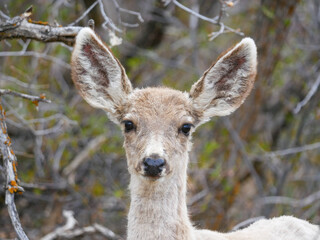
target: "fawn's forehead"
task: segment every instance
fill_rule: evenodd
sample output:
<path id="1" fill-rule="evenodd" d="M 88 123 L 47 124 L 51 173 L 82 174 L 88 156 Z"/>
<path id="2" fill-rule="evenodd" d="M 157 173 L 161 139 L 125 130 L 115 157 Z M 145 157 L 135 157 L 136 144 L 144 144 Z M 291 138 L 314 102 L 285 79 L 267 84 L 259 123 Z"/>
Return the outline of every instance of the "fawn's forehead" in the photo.
<path id="1" fill-rule="evenodd" d="M 147 119 L 152 118 L 167 120 L 173 119 L 188 118 L 192 118 L 192 106 L 191 101 L 188 94 L 180 91 L 168 88 L 147 88 L 145 89 L 137 89 L 132 92 L 128 98 L 126 115 L 124 116 L 125 118 L 136 117 Z"/>

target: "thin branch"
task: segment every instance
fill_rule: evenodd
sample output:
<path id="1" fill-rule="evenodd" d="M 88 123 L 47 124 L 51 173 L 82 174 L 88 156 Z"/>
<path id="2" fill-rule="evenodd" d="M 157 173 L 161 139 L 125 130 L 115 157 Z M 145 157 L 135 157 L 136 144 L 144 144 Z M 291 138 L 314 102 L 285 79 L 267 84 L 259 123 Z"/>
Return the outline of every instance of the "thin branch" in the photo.
<path id="1" fill-rule="evenodd" d="M 119 20 L 122 25 L 126 27 L 137 27 L 141 24 L 137 23 L 134 24 L 123 22 L 120 15 L 121 11 L 122 12 L 136 16 L 139 22 L 142 23 L 144 22 L 144 20 L 139 12 L 134 11 L 122 8 L 116 0 L 112 0 L 115 6 L 116 10 L 119 14 Z"/>
<path id="2" fill-rule="evenodd" d="M 302 101 L 298 103 L 296 107 L 294 108 L 293 112 L 294 114 L 298 114 L 302 108 L 303 107 L 309 102 L 312 97 L 316 92 L 317 91 L 320 84 L 320 74 L 312 86 L 310 90 L 306 96 Z"/>
<path id="3" fill-rule="evenodd" d="M 0 132 L 0 148 L 2 156 L 4 163 L 6 178 L 6 185 L 5 204 L 7 205 L 10 218 L 13 226 L 20 240 L 29 240 L 23 229 L 21 225 L 19 217 L 14 201 L 14 193 L 21 193 L 25 190 L 20 186 L 18 184 L 17 169 L 16 171 L 17 161 L 16 156 L 15 156 L 11 147 L 11 141 L 7 133 L 7 129 L 5 121 L 5 114 L 1 104 L 1 97 L 0 100 L 0 127 L 1 125 Z"/>
<path id="4" fill-rule="evenodd" d="M 10 17 L 2 12 L 1 10 L 0 12 L 0 16 L 5 19 L 7 20 L 11 18 Z"/>
<path id="5" fill-rule="evenodd" d="M 258 217 L 254 217 L 241 222 L 236 225 L 232 228 L 232 231 L 236 231 L 247 227 L 253 223 L 262 219 L 266 219 L 265 218 L 264 216 L 260 216 Z"/>
<path id="6" fill-rule="evenodd" d="M 99 148 L 101 145 L 106 139 L 105 135 L 100 135 L 89 142 L 87 145 L 74 159 L 63 171 L 63 175 L 68 177 L 68 181 L 70 184 L 74 184 L 74 177 L 75 179 L 74 173 L 79 166 L 89 158 L 91 152 L 92 152 Z"/>
<path id="7" fill-rule="evenodd" d="M 46 98 L 44 95 L 36 96 L 26 94 L 17 92 L 12 90 L 6 89 L 0 89 L 0 96 L 5 95 L 10 95 L 23 98 L 29 100 L 30 100 L 33 102 L 37 105 L 39 101 L 40 102 L 51 103 L 51 101 L 47 99 Z"/>
<path id="8" fill-rule="evenodd" d="M 208 35 L 210 41 L 214 40 L 216 38 L 223 33 L 225 29 L 225 25 L 221 22 L 219 22 L 220 28 L 220 30 L 216 32 L 213 32 Z"/>
<path id="9" fill-rule="evenodd" d="M 59 26 L 52 26 L 45 22 L 38 22 L 30 20 L 29 18 L 31 14 L 29 15 L 22 14 L 21 16 L 17 16 L 4 22 L 0 22 L 0 41 L 6 39 L 31 39 L 43 42 L 62 42 L 70 46 L 74 44 L 76 35 L 83 28 L 81 27 L 69 26 L 65 27 Z"/>
<path id="10" fill-rule="evenodd" d="M 62 190 L 66 190 L 68 186 L 66 182 L 52 183 L 26 183 L 20 182 L 20 184 L 23 188 L 28 189 L 32 189 L 49 190 L 53 190 L 57 191 Z"/>
<path id="11" fill-rule="evenodd" d="M 0 52 L 0 57 L 15 56 L 32 56 L 37 58 L 41 58 L 46 60 L 51 61 L 57 64 L 62 67 L 64 67 L 68 69 L 71 69 L 71 65 L 66 62 L 65 62 L 60 59 L 46 54 L 33 51 L 25 51 L 21 50 L 23 51 L 16 51 Z"/>
<path id="12" fill-rule="evenodd" d="M 316 143 L 306 145 L 298 147 L 285 149 L 276 151 L 270 152 L 264 155 L 264 157 L 284 156 L 287 155 L 296 154 L 301 152 L 313 150 L 319 148 L 320 148 L 320 142 L 316 142 Z"/>
<path id="13" fill-rule="evenodd" d="M 76 219 L 75 219 L 73 215 L 74 215 L 73 211 L 71 211 L 64 210 L 63 215 L 66 219 L 66 223 L 64 226 L 57 228 L 57 229 L 41 238 L 41 240 L 51 240 L 63 238 L 68 239 L 73 239 L 81 236 L 87 234 L 99 233 L 108 239 L 115 240 L 121 240 L 122 238 L 109 229 L 99 224 L 95 223 L 91 226 L 83 227 L 84 228 L 76 227 L 77 223 L 78 224 Z"/>
<path id="14" fill-rule="evenodd" d="M 77 122 L 69 119 L 69 118 L 64 115 L 60 114 L 56 114 L 46 118 L 40 119 L 42 120 L 38 119 L 36 121 L 28 120 L 24 119 L 16 110 L 16 109 L 11 106 L 6 102 L 4 101 L 5 105 L 9 108 L 8 114 L 10 113 L 14 115 L 21 123 L 21 124 L 14 121 L 10 119 L 7 119 L 7 123 L 12 125 L 18 128 L 26 128 L 31 131 L 31 133 L 35 136 L 42 136 L 52 134 L 56 134 L 62 131 L 71 125 L 77 125 Z M 49 123 L 54 118 L 57 122 L 53 127 L 41 129 L 35 129 L 35 126 L 32 126 L 32 124 L 37 122 L 37 121 L 43 124 L 43 123 L 47 122 Z"/>
<path id="15" fill-rule="evenodd" d="M 122 33 L 123 31 L 116 26 L 111 19 L 107 16 L 105 12 L 104 7 L 102 0 L 98 0 L 101 14 L 103 17 L 105 21 L 103 24 L 104 27 L 108 26 L 112 29 L 118 32 Z"/>
<path id="16" fill-rule="evenodd" d="M 164 0 L 166 6 L 168 4 L 171 2 L 178 7 L 191 14 L 203 20 L 211 23 L 215 25 L 219 25 L 220 26 L 220 30 L 217 34 L 217 32 L 210 33 L 215 37 L 210 37 L 210 39 L 213 39 L 220 35 L 220 34 L 227 31 L 224 30 L 235 33 L 241 36 L 244 36 L 244 33 L 238 30 L 236 30 L 228 26 L 226 26 L 219 20 L 219 16 L 213 17 L 215 18 L 210 18 L 200 14 L 187 7 L 180 3 L 176 0 L 168 1 Z M 222 33 L 221 31 L 221 29 L 223 29 Z"/>
<path id="17" fill-rule="evenodd" d="M 230 134 L 233 141 L 234 141 L 235 145 L 238 150 L 242 154 L 244 163 L 246 164 L 252 176 L 255 181 L 258 191 L 260 194 L 263 193 L 263 186 L 262 181 L 259 175 L 255 169 L 247 153 L 246 152 L 243 142 L 237 132 L 234 130 L 232 125 L 231 122 L 228 117 L 223 118 L 225 119 L 224 123 Z"/>
<path id="18" fill-rule="evenodd" d="M 221 21 L 224 13 L 225 11 L 225 4 L 223 0 L 219 0 L 220 6 L 220 8 L 217 22 L 219 25 Z"/>
<path id="19" fill-rule="evenodd" d="M 319 200 L 320 200 L 320 191 L 318 191 L 302 199 L 294 199 L 289 197 L 279 196 L 273 196 L 265 197 L 260 200 L 260 204 L 264 205 L 271 204 L 282 204 L 289 205 L 293 207 L 303 208 L 304 207 L 308 206 Z"/>
<path id="20" fill-rule="evenodd" d="M 41 118 L 36 118 L 28 120 L 25 120 L 29 123 L 47 123 L 53 120 L 63 120 L 72 122 L 72 124 L 76 124 L 76 122 L 72 120 L 71 120 L 66 116 L 65 115 L 60 113 L 57 113 L 50 116 Z"/>
<path id="21" fill-rule="evenodd" d="M 72 229 L 76 226 L 77 222 L 73 215 L 74 215 L 73 211 L 64 210 L 63 213 L 63 215 L 66 219 L 66 224 L 63 226 L 57 228 L 57 229 L 41 238 L 41 240 L 51 240 L 55 239 L 59 237 L 66 232 Z"/>
<path id="22" fill-rule="evenodd" d="M 82 15 L 73 22 L 67 26 L 73 26 L 79 22 L 85 17 L 86 17 L 91 10 L 98 4 L 98 0 L 94 2 Z"/>
<path id="23" fill-rule="evenodd" d="M 190 198 L 188 201 L 188 206 L 192 206 L 195 203 L 199 201 L 208 195 L 209 191 L 208 188 L 206 188 L 204 189 Z"/>
<path id="24" fill-rule="evenodd" d="M 32 7 L 22 14 L 13 18 L 4 18 L 2 22 L 0 18 L 0 40 L 11 39 L 28 39 L 29 41 L 23 45 L 23 50 L 19 52 L 1 52 L 0 56 L 33 56 L 43 58 L 54 62 L 70 69 L 70 64 L 65 63 L 58 59 L 44 54 L 28 51 L 26 51 L 31 39 L 43 42 L 60 42 L 68 46 L 72 46 L 75 41 L 75 37 L 82 28 L 74 25 L 84 18 L 96 5 L 98 5 L 102 16 L 104 20 L 103 27 L 113 31 L 124 32 L 113 23 L 112 19 L 108 17 L 105 11 L 103 1 L 101 0 L 96 0 L 81 16 L 72 23 L 65 27 L 61 26 L 50 25 L 46 22 L 38 21 L 34 21 L 30 19 L 32 12 Z M 135 27 L 139 26 L 139 23 L 132 24 L 123 22 L 122 23 L 120 13 L 122 12 L 136 16 L 139 22 L 145 22 L 139 12 L 121 8 L 116 0 L 114 2 L 116 9 L 119 14 L 120 21 L 123 26 L 130 27 Z M 89 25 L 90 27 L 94 26 L 91 21 Z"/>
<path id="25" fill-rule="evenodd" d="M 12 82 L 17 85 L 24 88 L 37 89 L 46 88 L 50 85 L 42 85 L 30 84 L 22 81 L 14 77 L 0 73 L 0 79 L 4 79 L 3 80 Z"/>

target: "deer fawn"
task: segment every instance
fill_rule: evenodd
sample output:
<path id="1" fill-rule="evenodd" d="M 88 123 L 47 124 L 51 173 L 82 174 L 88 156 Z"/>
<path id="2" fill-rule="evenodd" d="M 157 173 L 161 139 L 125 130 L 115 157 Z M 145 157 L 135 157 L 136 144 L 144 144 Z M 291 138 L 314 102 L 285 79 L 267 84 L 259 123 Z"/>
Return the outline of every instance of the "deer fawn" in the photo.
<path id="1" fill-rule="evenodd" d="M 123 67 L 107 46 L 96 35 L 90 28 L 83 28 L 78 34 L 72 57 L 72 78 L 80 94 L 91 106 L 105 110 L 112 121 L 121 126 L 125 138 L 124 142 L 130 179 L 131 202 L 128 217 L 128 227 L 127 240 L 186 240 L 205 239 L 224 240 L 230 239 L 244 240 L 263 239 L 274 240 L 314 240 L 319 239 L 320 232 L 319 227 L 302 220 L 287 216 L 266 220 L 261 220 L 242 230 L 225 234 L 207 230 L 199 230 L 193 227 L 188 215 L 186 200 L 186 192 L 188 153 L 191 149 L 191 135 L 196 128 L 214 116 L 225 116 L 236 110 L 244 101 L 252 89 L 256 74 L 257 56 L 255 43 L 252 39 L 246 38 L 224 54 L 202 76 L 192 87 L 189 93 L 163 87 L 139 89 L 133 89 Z"/>

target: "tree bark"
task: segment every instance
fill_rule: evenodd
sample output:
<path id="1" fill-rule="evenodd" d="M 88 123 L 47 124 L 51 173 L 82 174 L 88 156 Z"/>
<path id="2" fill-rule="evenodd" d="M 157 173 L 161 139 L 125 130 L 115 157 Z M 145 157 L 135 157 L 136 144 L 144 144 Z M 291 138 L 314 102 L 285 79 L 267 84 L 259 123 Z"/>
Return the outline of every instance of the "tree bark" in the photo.
<path id="1" fill-rule="evenodd" d="M 19 16 L 9 19 L 4 22 L 0 22 L 0 41 L 6 39 L 31 39 L 44 42 L 62 42 L 70 46 L 74 44 L 76 35 L 83 27 L 69 26 L 65 27 L 59 26 L 52 26 L 45 22 L 37 21 L 33 21 L 29 18 L 31 15 L 31 10 L 30 12 L 26 12 Z"/>

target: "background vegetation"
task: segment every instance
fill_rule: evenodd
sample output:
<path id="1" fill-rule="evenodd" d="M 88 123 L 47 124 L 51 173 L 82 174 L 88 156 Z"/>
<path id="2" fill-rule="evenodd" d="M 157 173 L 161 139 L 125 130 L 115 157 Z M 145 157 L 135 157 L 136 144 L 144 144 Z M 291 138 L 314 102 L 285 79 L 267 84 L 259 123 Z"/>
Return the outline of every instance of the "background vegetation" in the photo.
<path id="1" fill-rule="evenodd" d="M 256 41 L 258 47 L 259 69 L 255 89 L 242 107 L 229 117 L 215 118 L 200 128 L 194 135 L 194 148 L 192 152 L 189 175 L 189 211 L 196 226 L 223 231 L 228 231 L 244 220 L 261 216 L 294 215 L 320 225 L 320 92 L 318 88 L 320 81 L 320 4 L 318 0 L 291 1 L 253 0 L 242 0 L 225 7 L 221 21 L 226 25 L 239 30 Z M 126 216 L 129 204 L 127 187 L 129 179 L 120 129 L 108 120 L 104 112 L 92 108 L 80 98 L 73 85 L 70 74 L 70 58 L 72 47 L 59 43 L 48 43 L 19 39 L 0 41 L 0 87 L 34 95 L 44 94 L 52 103 L 40 103 L 38 107 L 32 102 L 8 95 L 2 97 L 2 104 L 6 111 L 6 120 L 14 151 L 18 159 L 18 175 L 25 193 L 16 196 L 16 203 L 23 227 L 30 239 L 39 239 L 64 224 L 63 210 L 72 210 L 79 226 L 83 227 L 97 223 L 107 227 L 121 236 L 126 236 Z M 210 42 L 208 34 L 219 30 L 219 26 L 199 19 L 170 2 L 166 7 L 164 2 L 136 0 L 132 1 L 105 1 L 103 3 L 107 15 L 122 32 L 114 33 L 123 40 L 121 45 L 113 47 L 113 51 L 125 67 L 134 87 L 140 87 L 164 85 L 188 91 L 191 86 L 222 52 L 240 40 L 243 36 L 233 33 L 223 33 Z M 36 0 L 2 0 L 0 20 L 6 19 L 3 14 L 13 17 L 21 14 L 32 4 L 34 8 L 32 19 L 65 26 L 72 23 L 97 1 L 95 7 L 76 25 L 85 26 L 91 17 L 95 20 L 95 29 L 104 41 L 110 44 L 110 32 L 103 27 L 104 18 L 98 1 Z M 219 15 L 221 1 L 188 0 L 180 3 L 209 18 Z M 5 206 L 4 189 L 0 187 L 0 239 L 14 238 L 15 234 Z M 137 16 L 118 9 L 116 3 L 124 9 L 139 12 L 144 20 L 140 22 Z M 104 239 L 99 235 L 84 235 L 80 239 Z M 0 174 L 1 185 L 5 185 L 5 176 Z M 75 167 L 71 164 L 79 158 L 81 163 Z"/>

